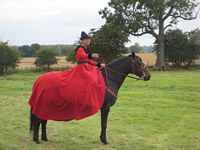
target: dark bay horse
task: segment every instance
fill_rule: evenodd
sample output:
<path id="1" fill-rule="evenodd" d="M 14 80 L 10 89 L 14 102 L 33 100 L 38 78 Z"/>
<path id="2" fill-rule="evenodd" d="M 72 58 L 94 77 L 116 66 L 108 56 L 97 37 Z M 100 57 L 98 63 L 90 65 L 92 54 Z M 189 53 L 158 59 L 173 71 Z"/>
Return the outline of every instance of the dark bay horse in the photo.
<path id="1" fill-rule="evenodd" d="M 142 62 L 141 58 L 140 57 L 135 55 L 135 53 L 132 53 L 132 55 L 122 57 L 114 61 L 109 64 L 104 68 L 101 70 L 103 75 L 106 86 L 106 91 L 105 96 L 104 103 L 101 109 L 101 130 L 100 139 L 102 143 L 107 144 L 106 133 L 107 123 L 107 119 L 110 109 L 111 106 L 115 104 L 117 97 L 118 92 L 120 88 L 126 77 L 131 77 L 127 75 L 130 73 L 137 75 L 139 77 L 138 79 L 146 81 L 150 79 L 150 74 L 145 66 Z M 46 132 L 46 128 L 47 120 L 43 120 L 32 114 L 32 109 L 31 107 L 30 120 L 30 130 L 33 130 L 33 140 L 38 144 L 40 143 L 39 140 L 38 136 L 40 124 L 42 124 L 42 136 L 41 140 L 48 141 Z"/>

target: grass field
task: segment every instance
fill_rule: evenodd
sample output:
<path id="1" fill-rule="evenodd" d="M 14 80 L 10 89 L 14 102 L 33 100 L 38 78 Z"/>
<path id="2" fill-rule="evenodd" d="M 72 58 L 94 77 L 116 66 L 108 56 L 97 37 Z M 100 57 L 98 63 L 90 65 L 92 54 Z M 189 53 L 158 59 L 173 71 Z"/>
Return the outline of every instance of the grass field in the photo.
<path id="1" fill-rule="evenodd" d="M 27 101 L 31 93 L 31 89 L 34 79 L 41 73 L 22 72 L 0 77 L 0 150 L 67 150 L 148 150 L 200 150 L 200 71 L 183 71 L 179 72 L 152 72 L 152 80 L 147 82 L 127 79 L 121 88 L 117 102 L 112 108 L 108 120 L 108 127 L 107 136 L 109 144 L 105 145 L 101 144 L 99 139 L 100 127 L 100 113 L 86 119 L 80 121 L 62 122 L 49 121 L 47 128 L 48 136 L 50 141 L 48 143 L 42 142 L 39 146 L 32 142 L 32 137 L 29 132 L 29 108 Z"/>

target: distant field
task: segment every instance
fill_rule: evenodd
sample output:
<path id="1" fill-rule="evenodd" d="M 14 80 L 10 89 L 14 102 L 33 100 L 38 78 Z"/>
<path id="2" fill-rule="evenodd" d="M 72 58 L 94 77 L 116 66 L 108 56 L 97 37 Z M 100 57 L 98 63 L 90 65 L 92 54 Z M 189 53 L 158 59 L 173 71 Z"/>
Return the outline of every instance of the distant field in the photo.
<path id="1" fill-rule="evenodd" d="M 141 57 L 144 64 L 147 65 L 147 64 L 153 66 L 151 65 L 155 65 L 156 59 L 156 54 L 154 53 L 137 53 L 136 55 L 140 56 Z"/>
<path id="2" fill-rule="evenodd" d="M 34 64 L 35 58 L 31 57 L 27 57 L 29 58 L 24 58 L 22 59 L 20 65 L 19 63 L 18 69 L 26 69 L 35 68 L 36 66 Z M 54 67 L 72 67 L 75 65 L 70 62 L 68 62 L 67 63 L 66 58 L 65 56 L 61 57 L 57 57 L 58 59 L 58 64 L 52 65 Z"/>
<path id="3" fill-rule="evenodd" d="M 137 55 L 141 57 L 144 63 L 144 64 L 148 65 L 147 64 L 151 66 L 155 65 L 156 59 L 156 54 L 154 53 L 137 53 Z M 20 69 L 26 69 L 35 68 L 36 66 L 34 64 L 35 58 L 31 58 L 31 57 L 29 58 L 23 58 L 21 62 L 18 67 Z M 58 64 L 52 66 L 55 67 L 73 67 L 75 64 L 70 63 L 72 62 L 67 62 L 66 59 L 66 57 L 64 56 L 60 57 L 56 57 L 58 58 Z M 196 64 L 200 64 L 200 59 L 196 61 Z"/>
<path id="4" fill-rule="evenodd" d="M 29 57 L 31 58 L 23 58 L 21 61 L 21 62 L 18 67 L 20 69 L 26 69 L 35 68 L 36 66 L 34 64 L 35 58 Z M 145 64 L 154 65 L 156 60 L 156 57 L 154 53 L 139 53 L 138 55 L 140 56 Z M 68 62 L 67 63 L 66 58 L 65 56 L 61 57 L 57 57 L 58 59 L 58 64 L 52 66 L 55 67 L 72 67 L 75 65 L 70 62 Z"/>

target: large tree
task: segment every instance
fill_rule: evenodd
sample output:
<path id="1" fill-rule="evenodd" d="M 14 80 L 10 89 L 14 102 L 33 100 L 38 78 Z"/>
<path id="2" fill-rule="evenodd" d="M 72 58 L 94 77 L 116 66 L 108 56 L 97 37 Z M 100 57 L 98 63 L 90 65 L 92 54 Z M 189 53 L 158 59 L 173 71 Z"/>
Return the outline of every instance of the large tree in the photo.
<path id="1" fill-rule="evenodd" d="M 110 8 L 105 8 L 99 12 L 102 17 L 106 19 L 107 22 L 114 22 L 114 23 L 122 26 L 124 31 L 131 35 L 136 36 L 140 36 L 146 34 L 150 34 L 154 36 L 158 43 L 157 59 L 156 64 L 157 69 L 165 69 L 164 48 L 164 31 L 169 27 L 177 23 L 178 19 L 191 20 L 196 18 L 197 14 L 195 10 L 199 4 L 197 0 L 111 0 L 108 4 Z"/>
<path id="2" fill-rule="evenodd" d="M 101 28 L 97 30 L 93 29 L 91 30 L 92 36 L 92 42 L 89 48 L 90 50 L 91 48 L 92 52 L 96 52 L 100 54 L 100 58 L 99 61 L 103 61 L 103 62 L 107 63 L 115 59 L 120 56 L 121 56 L 122 53 L 126 53 L 125 43 L 129 42 L 128 41 L 128 34 L 122 31 L 120 27 L 111 23 L 108 23 L 101 26 Z"/>

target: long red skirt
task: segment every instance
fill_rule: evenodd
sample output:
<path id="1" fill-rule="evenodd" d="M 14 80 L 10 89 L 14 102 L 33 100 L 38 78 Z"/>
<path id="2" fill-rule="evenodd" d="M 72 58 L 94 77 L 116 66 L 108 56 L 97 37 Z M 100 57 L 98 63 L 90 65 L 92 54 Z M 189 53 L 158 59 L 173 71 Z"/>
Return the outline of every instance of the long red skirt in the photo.
<path id="1" fill-rule="evenodd" d="M 98 111 L 102 106 L 104 101 L 105 89 L 105 85 L 103 77 L 100 71 L 97 70 L 96 67 L 86 64 L 82 64 L 75 67 L 65 71 L 61 72 L 62 71 L 52 72 L 46 73 L 37 78 L 33 86 L 32 90 L 32 94 L 29 100 L 29 103 L 33 109 L 32 113 L 38 117 L 44 120 L 60 120 L 65 121 L 74 119 L 78 120 L 92 115 L 98 112 Z"/>

